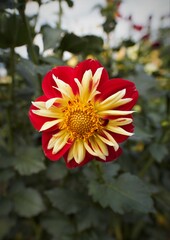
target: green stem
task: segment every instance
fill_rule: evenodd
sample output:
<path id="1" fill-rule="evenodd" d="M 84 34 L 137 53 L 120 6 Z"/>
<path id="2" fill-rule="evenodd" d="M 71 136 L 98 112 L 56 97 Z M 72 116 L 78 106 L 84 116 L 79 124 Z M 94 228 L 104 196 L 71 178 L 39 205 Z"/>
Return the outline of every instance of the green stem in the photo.
<path id="1" fill-rule="evenodd" d="M 154 160 L 151 156 L 150 158 L 146 163 L 139 173 L 139 175 L 138 173 L 139 177 L 143 177 L 152 165 L 154 162 Z"/>
<path id="2" fill-rule="evenodd" d="M 15 78 L 15 54 L 14 47 L 11 47 L 10 52 L 10 73 L 12 81 L 11 80 L 10 91 L 10 98 L 12 102 L 15 100 L 14 92 Z"/>
<path id="3" fill-rule="evenodd" d="M 13 121 L 12 116 L 13 106 L 15 106 L 15 96 L 14 92 L 15 80 L 15 54 L 14 47 L 11 47 L 10 52 L 10 71 L 11 79 L 12 79 L 9 91 L 10 97 L 10 101 L 12 103 L 8 106 L 7 110 L 7 114 L 8 130 L 9 136 L 8 136 L 10 152 L 13 154 L 14 152 L 14 137 L 12 123 Z"/>
<path id="4" fill-rule="evenodd" d="M 9 150 L 11 154 L 14 154 L 14 138 L 12 124 L 12 118 L 11 107 L 8 107 L 7 110 L 7 115 L 8 131 L 8 138 Z"/>
<path id="5" fill-rule="evenodd" d="M 58 20 L 57 27 L 59 29 L 61 29 L 61 21 L 63 13 L 62 6 L 61 2 L 63 1 L 59 0 L 58 0 L 59 6 Z"/>
<path id="6" fill-rule="evenodd" d="M 141 234 L 141 232 L 143 229 L 145 225 L 145 222 L 142 220 L 141 220 L 137 222 L 132 229 L 131 238 L 133 240 L 134 240 L 138 239 L 140 234 Z"/>
<path id="7" fill-rule="evenodd" d="M 30 49 L 30 54 L 32 59 L 34 63 L 34 64 L 38 64 L 38 59 L 36 53 L 34 49 L 34 47 L 31 34 L 30 27 L 28 21 L 24 12 L 25 11 L 20 11 L 20 14 L 23 20 L 23 22 L 27 31 L 28 41 L 28 45 Z"/>
<path id="8" fill-rule="evenodd" d="M 114 227 L 114 232 L 116 239 L 117 240 L 123 240 L 122 230 L 121 221 L 120 217 L 118 216 L 116 216 L 116 221 Z"/>

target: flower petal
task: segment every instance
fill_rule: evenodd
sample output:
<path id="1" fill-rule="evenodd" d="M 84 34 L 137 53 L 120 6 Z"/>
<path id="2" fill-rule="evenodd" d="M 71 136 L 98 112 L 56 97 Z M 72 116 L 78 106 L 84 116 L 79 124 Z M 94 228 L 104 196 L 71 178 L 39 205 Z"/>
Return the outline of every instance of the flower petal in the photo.
<path id="1" fill-rule="evenodd" d="M 93 83 L 94 87 L 97 83 L 97 86 L 100 81 L 102 74 L 104 68 L 102 67 L 101 67 L 97 69 L 92 78 L 93 80 L 94 85 Z"/>
<path id="2" fill-rule="evenodd" d="M 134 134 L 131 132 L 129 132 L 120 127 L 116 127 L 118 126 L 114 127 L 110 125 L 107 125 L 105 128 L 110 131 L 115 133 L 128 136 L 132 136 Z"/>
<path id="3" fill-rule="evenodd" d="M 100 87 L 102 90 L 102 94 L 97 96 L 96 99 L 100 101 L 100 102 L 106 99 L 116 93 L 125 89 L 126 89 L 126 92 L 123 98 L 129 98 L 129 101 L 125 104 L 119 107 L 116 108 L 118 109 L 125 110 L 129 110 L 134 106 L 136 102 L 138 97 L 138 93 L 137 91 L 134 83 L 127 80 L 121 79 L 112 79 L 108 81 L 107 81 L 100 86 Z M 100 91 L 99 87 L 98 90 Z M 131 99 L 132 99 L 131 102 L 130 99 Z"/>
<path id="4" fill-rule="evenodd" d="M 48 110 L 57 100 L 57 102 L 61 102 L 61 98 L 50 98 L 50 99 L 46 101 L 45 105 Z"/>
<path id="5" fill-rule="evenodd" d="M 107 125 L 108 127 L 108 125 L 115 126 L 122 126 L 132 123 L 133 119 L 132 121 L 132 118 L 116 118 L 118 119 L 110 120 L 109 121 Z"/>
<path id="6" fill-rule="evenodd" d="M 68 151 L 72 144 L 72 142 L 71 141 L 67 141 L 65 144 L 57 153 L 53 154 L 52 151 L 53 149 L 52 148 L 48 148 L 48 145 L 50 140 L 53 136 L 51 132 L 47 133 L 48 132 L 43 132 L 42 135 L 42 145 L 44 153 L 46 156 L 48 158 L 53 161 L 57 161 L 58 160 Z"/>
<path id="7" fill-rule="evenodd" d="M 104 160 L 105 160 L 107 155 L 108 155 L 108 150 L 106 145 L 98 136 L 98 135 L 94 136 L 93 135 L 90 139 L 89 137 L 89 142 L 92 148 L 97 155 L 99 157 Z"/>
<path id="8" fill-rule="evenodd" d="M 94 157 L 91 155 L 86 151 L 85 157 L 83 161 L 81 163 L 77 163 L 74 159 L 73 157 L 73 159 L 68 161 L 67 159 L 68 157 L 68 152 L 65 153 L 64 156 L 65 161 L 68 168 L 72 169 L 78 167 L 80 167 L 86 164 L 90 161 L 93 160 Z"/>
<path id="9" fill-rule="evenodd" d="M 122 116 L 131 114 L 135 111 L 129 111 L 115 110 L 102 110 L 104 111 L 100 111 L 98 112 L 99 116 L 106 118 L 104 117 L 108 116 Z"/>
<path id="10" fill-rule="evenodd" d="M 84 145 L 83 140 L 78 139 L 78 140 L 75 141 L 69 151 L 68 154 L 67 160 L 68 162 L 74 158 L 75 162 L 79 164 L 84 161 L 85 156 L 86 152 Z"/>
<path id="11" fill-rule="evenodd" d="M 69 137 L 67 134 L 67 136 L 63 135 L 61 136 L 57 138 L 56 137 L 56 141 L 53 148 L 52 153 L 52 154 L 56 154 L 65 146 L 68 141 Z"/>
<path id="12" fill-rule="evenodd" d="M 104 136 L 98 135 L 99 138 L 105 143 L 110 146 L 113 146 L 116 152 L 118 150 L 119 146 L 117 142 L 112 135 L 108 132 L 104 130 L 103 131 Z"/>
<path id="13" fill-rule="evenodd" d="M 41 96 L 37 98 L 31 106 L 29 110 L 29 118 L 31 122 L 35 129 L 37 129 L 39 132 L 44 123 L 51 120 L 51 118 L 46 115 L 45 118 L 43 115 L 43 117 L 38 115 L 33 112 L 35 111 L 39 111 L 39 109 L 37 109 L 37 108 L 45 106 L 45 103 L 47 100 L 46 96 Z"/>
<path id="14" fill-rule="evenodd" d="M 102 67 L 103 68 L 100 80 L 99 86 L 103 84 L 107 81 L 109 81 L 108 73 L 107 72 L 103 67 L 97 60 L 88 59 L 84 61 L 83 61 L 76 66 L 74 70 L 74 78 L 76 78 L 80 80 L 81 81 L 86 70 L 91 70 L 92 72 L 93 77 L 94 75 L 95 75 L 95 79 L 96 81 L 97 76 L 100 73 L 95 71 L 98 69 Z M 99 71 L 101 70 L 97 70 Z M 96 76 L 95 74 L 96 73 Z M 100 93 L 100 90 L 99 91 Z"/>
<path id="15" fill-rule="evenodd" d="M 81 89 L 79 86 L 79 91 L 80 99 L 85 102 L 87 102 L 89 98 L 90 92 L 90 86 L 92 78 L 92 71 L 90 70 L 86 70 L 84 74 L 83 75 L 81 83 Z"/>
<path id="16" fill-rule="evenodd" d="M 54 68 L 46 74 L 42 82 L 42 88 L 44 93 L 48 98 L 61 97 L 61 93 L 55 88 L 53 87 L 57 85 L 56 84 L 55 81 L 52 76 L 53 74 L 57 77 L 56 78 L 60 79 L 71 86 L 74 92 L 75 91 L 76 93 L 77 89 L 77 88 L 74 82 L 74 76 L 73 78 L 74 69 L 70 67 L 66 66 L 59 66 Z"/>
<path id="17" fill-rule="evenodd" d="M 59 91 L 61 93 L 62 97 L 62 98 L 66 98 L 71 99 L 74 97 L 72 89 L 70 85 L 61 80 L 53 74 L 52 75 L 52 76 L 57 86 L 58 87 L 54 86 L 53 87 Z"/>
<path id="18" fill-rule="evenodd" d="M 107 132 L 109 132 L 110 135 L 114 138 L 117 143 L 120 143 L 128 139 L 126 138 L 129 138 L 129 136 L 127 135 L 117 133 L 109 131 L 108 129 Z M 132 123 L 125 125 L 121 127 L 121 128 L 130 133 L 133 133 L 134 131 L 134 127 Z"/>
<path id="19" fill-rule="evenodd" d="M 62 121 L 62 119 L 58 119 L 56 120 L 48 121 L 44 123 L 39 131 L 43 131 L 48 129 L 54 126 L 60 122 Z"/>

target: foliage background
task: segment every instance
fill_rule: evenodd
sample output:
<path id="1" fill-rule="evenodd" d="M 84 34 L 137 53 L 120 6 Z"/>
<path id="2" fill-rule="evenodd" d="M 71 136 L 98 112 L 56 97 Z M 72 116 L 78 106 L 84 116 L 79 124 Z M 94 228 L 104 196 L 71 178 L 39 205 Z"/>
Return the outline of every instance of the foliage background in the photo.
<path id="1" fill-rule="evenodd" d="M 3 0 L 0 4 L 0 56 L 1 68 L 5 65 L 6 74 L 1 74 L 0 81 L 0 239 L 25 240 L 84 240 L 164 240 L 170 240 L 170 161 L 169 157 L 170 141 L 170 56 L 168 50 L 170 46 L 170 28 L 160 28 L 157 35 L 157 40 L 153 42 L 150 31 L 149 20 L 147 33 L 136 44 L 131 38 L 123 41 L 115 49 L 109 45 L 109 35 L 114 32 L 121 2 L 108 0 L 105 6 L 99 9 L 104 19 L 103 28 L 106 38 L 92 35 L 78 36 L 61 28 L 62 12 L 62 3 L 65 1 L 69 7 L 74 7 L 74 3 L 70 0 L 58 0 L 59 8 L 59 20 L 55 28 L 45 25 L 40 28 L 43 38 L 44 51 L 40 52 L 33 40 L 38 33 L 34 30 L 38 15 L 30 17 L 25 15 L 25 8 L 26 2 L 22 0 Z M 132 80 L 136 83 L 140 96 L 138 103 L 135 107 L 135 135 L 122 145 L 123 153 L 118 161 L 106 164 L 96 162 L 90 163 L 84 167 L 71 170 L 66 169 L 64 161 L 51 162 L 44 157 L 41 148 L 41 135 L 32 128 L 28 118 L 28 111 L 31 101 L 41 94 L 41 82 L 44 75 L 48 70 L 55 66 L 67 64 L 73 66 L 79 61 L 90 57 L 98 59 L 108 70 L 110 77 L 119 77 Z M 26 44 L 29 58 L 25 59 L 16 53 L 15 48 Z M 63 55 L 67 51 L 72 54 L 69 60 L 65 61 Z M 132 23 L 132 31 L 140 31 L 140 27 Z M 47 49 L 52 49 L 50 56 L 44 53 Z M 41 0 L 37 0 L 38 4 L 42 6 Z"/>

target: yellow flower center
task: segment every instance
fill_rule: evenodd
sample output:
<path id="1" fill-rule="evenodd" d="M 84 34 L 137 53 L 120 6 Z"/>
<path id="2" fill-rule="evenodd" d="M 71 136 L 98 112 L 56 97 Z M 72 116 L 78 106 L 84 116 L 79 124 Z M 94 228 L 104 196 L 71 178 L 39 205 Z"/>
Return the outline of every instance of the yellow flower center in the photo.
<path id="1" fill-rule="evenodd" d="M 105 122 L 100 118 L 99 118 L 93 105 L 91 102 L 86 103 L 88 104 L 81 103 L 79 99 L 73 99 L 75 100 L 69 102 L 67 107 L 64 110 L 64 123 L 61 128 L 66 128 L 70 135 L 70 138 L 74 140 L 75 139 L 82 139 L 86 140 L 87 139 L 91 136 L 97 131 L 101 130 L 103 122 Z"/>

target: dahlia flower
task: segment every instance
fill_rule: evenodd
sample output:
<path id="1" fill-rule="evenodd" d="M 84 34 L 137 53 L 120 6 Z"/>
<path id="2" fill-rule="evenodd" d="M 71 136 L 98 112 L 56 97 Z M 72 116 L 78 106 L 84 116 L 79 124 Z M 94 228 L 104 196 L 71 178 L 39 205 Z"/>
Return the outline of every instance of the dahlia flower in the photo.
<path id="1" fill-rule="evenodd" d="M 45 75 L 42 83 L 42 87 L 44 94 L 36 99 L 32 104 L 29 111 L 30 120 L 35 128 L 42 133 L 42 147 L 47 158 L 54 161 L 58 160 L 63 156 L 68 168 L 72 168 L 83 165 L 94 159 L 100 161 L 106 162 L 115 160 L 120 155 L 122 151 L 119 144 L 127 139 L 128 137 L 133 135 L 134 128 L 132 124 L 133 120 L 132 115 L 132 108 L 136 102 L 138 97 L 138 93 L 133 82 L 118 78 L 109 80 L 108 74 L 104 67 L 99 62 L 95 60 L 88 59 L 80 63 L 74 68 L 67 66 L 59 66 L 54 68 Z"/>

